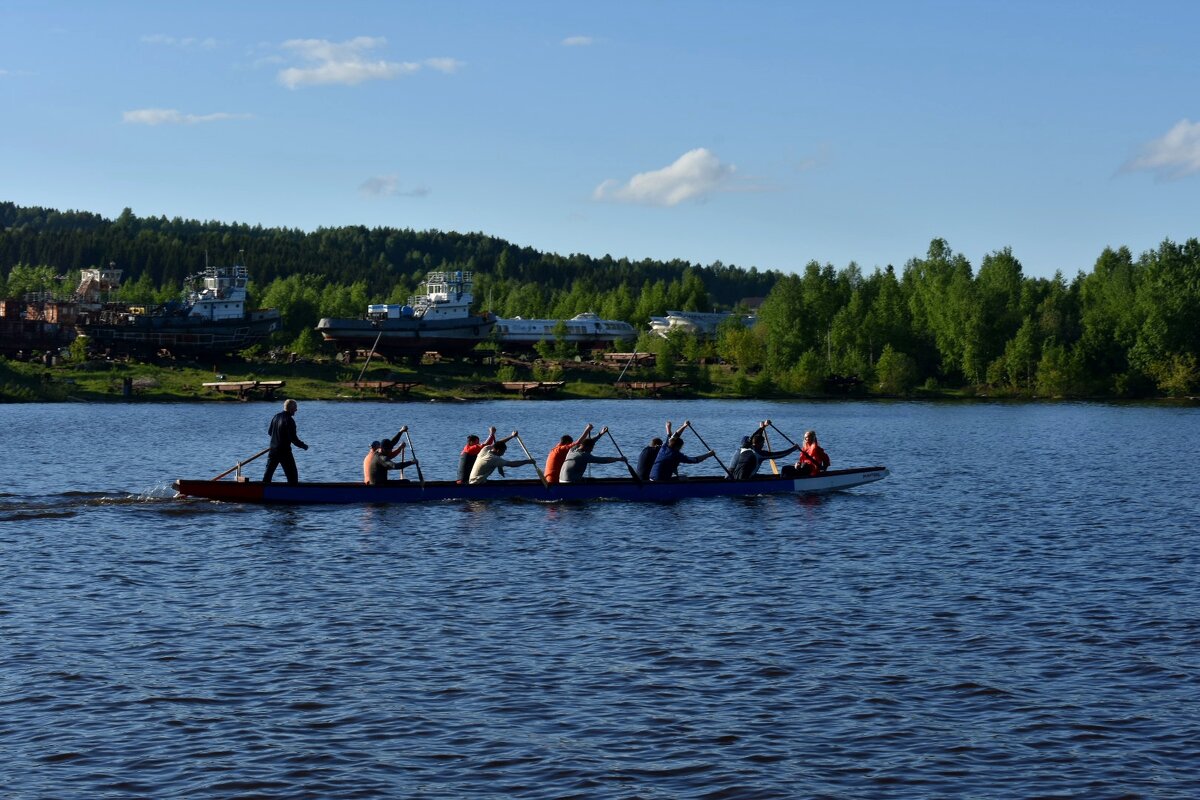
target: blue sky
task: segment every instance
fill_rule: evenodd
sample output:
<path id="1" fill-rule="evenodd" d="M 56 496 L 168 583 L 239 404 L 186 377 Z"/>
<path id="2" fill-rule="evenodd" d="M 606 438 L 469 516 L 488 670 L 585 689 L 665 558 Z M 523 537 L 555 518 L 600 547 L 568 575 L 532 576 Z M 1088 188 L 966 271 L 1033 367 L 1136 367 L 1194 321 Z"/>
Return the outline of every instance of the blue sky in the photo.
<path id="1" fill-rule="evenodd" d="M 1200 235 L 1200 56 L 1194 42 L 1200 4 L 1072 2 L 552 2 L 304 3 L 31 2 L 0 0 L 0 200 L 115 215 L 128 205 L 136 214 L 303 228 L 357 224 L 486 233 L 541 250 L 801 270 L 809 260 L 870 270 L 923 255 L 933 237 L 942 237 L 977 266 L 986 253 L 1009 246 L 1031 276 L 1088 271 L 1104 247 L 1126 245 L 1136 252 Z"/>

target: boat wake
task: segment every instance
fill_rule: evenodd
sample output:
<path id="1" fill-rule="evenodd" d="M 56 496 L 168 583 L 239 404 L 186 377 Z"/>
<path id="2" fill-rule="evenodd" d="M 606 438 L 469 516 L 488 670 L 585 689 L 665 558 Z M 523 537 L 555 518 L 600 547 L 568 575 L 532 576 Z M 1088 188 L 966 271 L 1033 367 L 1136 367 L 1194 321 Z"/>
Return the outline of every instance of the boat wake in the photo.
<path id="1" fill-rule="evenodd" d="M 166 509 L 175 504 L 176 494 L 169 482 L 163 482 L 136 493 L 67 491 L 56 494 L 34 496 L 0 492 L 0 523 L 29 521 L 43 519 L 65 519 L 73 517 L 89 509 L 112 507 L 144 506 L 151 509 Z"/>

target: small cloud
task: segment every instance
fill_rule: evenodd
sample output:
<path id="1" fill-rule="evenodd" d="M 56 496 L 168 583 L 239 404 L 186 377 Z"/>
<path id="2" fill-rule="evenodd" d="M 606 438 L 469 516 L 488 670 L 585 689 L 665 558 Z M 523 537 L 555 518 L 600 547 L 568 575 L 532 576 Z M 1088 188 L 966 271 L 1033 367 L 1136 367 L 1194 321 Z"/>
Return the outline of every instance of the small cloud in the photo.
<path id="1" fill-rule="evenodd" d="M 185 114 L 175 109 L 142 109 L 131 111 L 123 112 L 122 118 L 123 122 L 131 124 L 158 125 L 186 125 L 222 121 L 251 119 L 253 115 L 221 112 L 203 115 Z"/>
<path id="2" fill-rule="evenodd" d="M 1200 171 L 1200 122 L 1194 123 L 1184 118 L 1168 131 L 1165 135 L 1146 144 L 1142 149 L 1141 155 L 1126 162 L 1121 168 L 1121 172 L 1145 171 L 1155 173 L 1160 180 L 1170 180 L 1185 177 Z"/>
<path id="3" fill-rule="evenodd" d="M 17 77 L 27 77 L 33 75 L 34 73 L 27 70 L 15 70 L 0 69 L 0 78 Z"/>
<path id="4" fill-rule="evenodd" d="M 163 34 L 153 34 L 140 37 L 143 43 L 190 49 L 214 49 L 219 46 L 219 42 L 214 38 L 210 37 L 203 38 L 193 37 L 176 37 Z"/>
<path id="5" fill-rule="evenodd" d="M 339 43 L 318 39 L 289 40 L 282 46 L 307 62 L 311 62 L 309 66 L 285 68 L 279 72 L 278 79 L 285 86 L 291 89 L 307 85 L 353 85 L 372 80 L 387 80 L 414 73 L 421 69 L 421 64 L 409 62 L 391 62 L 383 60 L 368 60 L 367 53 L 386 44 L 385 38 L 364 36 Z M 447 59 L 436 59 L 443 63 Z"/>
<path id="6" fill-rule="evenodd" d="M 818 151 L 815 155 L 808 157 L 795 162 L 794 167 L 795 171 L 800 172 L 804 172 L 819 168 L 827 165 L 830 161 L 831 155 L 829 145 L 821 145 Z"/>
<path id="7" fill-rule="evenodd" d="M 561 45 L 569 47 L 579 47 L 592 45 L 595 41 L 593 37 L 587 36 L 571 36 L 562 40 Z"/>
<path id="8" fill-rule="evenodd" d="M 637 174 L 624 183 L 611 179 L 604 181 L 593 192 L 594 199 L 662 206 L 674 206 L 689 199 L 702 198 L 709 194 L 727 189 L 736 170 L 733 165 L 724 164 L 711 152 L 704 148 L 697 148 L 686 153 L 670 165 L 661 169 Z"/>
<path id="9" fill-rule="evenodd" d="M 432 69 L 448 74 L 453 74 L 459 71 L 466 63 L 453 58 L 444 57 L 442 58 L 430 58 L 423 61 L 424 65 Z"/>
<path id="10" fill-rule="evenodd" d="M 370 178 L 362 183 L 359 187 L 359 193 L 366 197 L 390 197 L 395 196 L 424 197 L 430 194 L 428 187 L 420 186 L 407 190 L 402 190 L 398 176 L 394 175 L 383 175 Z"/>

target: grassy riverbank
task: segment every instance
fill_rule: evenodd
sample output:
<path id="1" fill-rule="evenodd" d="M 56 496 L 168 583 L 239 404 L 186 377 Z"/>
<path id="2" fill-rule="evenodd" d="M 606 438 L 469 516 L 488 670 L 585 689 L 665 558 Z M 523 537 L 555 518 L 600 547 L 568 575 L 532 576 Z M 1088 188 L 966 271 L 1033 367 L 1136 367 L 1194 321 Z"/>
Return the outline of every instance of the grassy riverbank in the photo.
<path id="1" fill-rule="evenodd" d="M 362 363 L 343 365 L 326 358 L 289 363 L 241 361 L 205 365 L 182 361 L 158 363 L 92 361 L 52 365 L 0 360 L 0 402 L 159 401 L 238 401 L 235 391 L 220 392 L 203 384 L 218 382 L 284 382 L 272 395 L 307 400 L 407 399 L 411 401 L 509 399 L 523 396 L 519 390 L 502 386 L 503 382 L 543 383 L 543 387 L 527 389 L 529 399 L 575 399 L 650 396 L 704 398 L 794 397 L 763 381 L 741 375 L 723 365 L 681 366 L 667 377 L 649 368 L 629 369 L 622 380 L 666 385 L 632 388 L 617 388 L 618 368 L 591 362 L 528 362 L 509 360 L 499 363 L 475 363 L 469 360 L 450 360 L 412 365 L 374 361 L 363 374 Z M 363 382 L 413 384 L 388 388 L 354 387 L 360 376 Z M 249 389 L 249 399 L 263 399 L 269 390 L 262 386 Z"/>
<path id="2" fill-rule="evenodd" d="M 832 399 L 889 397 L 862 385 L 822 392 L 788 393 L 761 375 L 744 375 L 725 365 L 680 365 L 667 376 L 650 367 L 631 368 L 623 375 L 612 365 L 583 361 L 546 362 L 505 359 L 497 363 L 450 360 L 409 365 L 374 361 L 364 373 L 362 362 L 346 365 L 327 358 L 306 359 L 293 363 L 239 360 L 207 365 L 183 361 L 158 363 L 92 361 L 49 365 L 0 359 L 0 402 L 178 402 L 191 401 L 238 402 L 238 393 L 203 386 L 207 383 L 283 382 L 281 387 L 251 387 L 245 399 L 354 400 L 462 401 L 520 398 L 523 393 L 502 383 L 525 382 L 551 385 L 526 390 L 528 399 L 594 399 L 636 397 L 747 399 Z M 915 389 L 910 397 L 921 399 L 1058 399 L 989 391 L 928 386 Z M 395 383 L 393 387 L 354 386 L 361 379 L 364 384 Z M 617 387 L 618 376 L 625 382 L 650 386 Z"/>

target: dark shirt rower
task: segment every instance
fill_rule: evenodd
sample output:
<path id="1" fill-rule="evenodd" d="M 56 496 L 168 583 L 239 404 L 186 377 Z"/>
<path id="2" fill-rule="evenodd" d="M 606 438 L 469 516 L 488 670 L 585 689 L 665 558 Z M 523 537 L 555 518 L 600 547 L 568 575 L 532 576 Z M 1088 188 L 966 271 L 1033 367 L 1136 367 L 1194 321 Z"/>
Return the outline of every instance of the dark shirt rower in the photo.
<path id="1" fill-rule="evenodd" d="M 749 480 L 755 476 L 764 460 L 783 458 L 800 448 L 796 444 L 780 451 L 765 450 L 765 428 L 770 424 L 770 420 L 765 420 L 754 433 L 742 439 L 742 445 L 736 454 L 730 468 L 730 478 L 736 480 Z"/>
<path id="2" fill-rule="evenodd" d="M 298 471 L 291 448 L 292 443 L 304 450 L 309 446 L 298 438 L 294 416 L 298 407 L 295 400 L 287 399 L 282 410 L 273 417 L 268 428 L 270 439 L 267 463 L 263 479 L 264 483 L 271 483 L 276 467 L 281 466 L 289 484 L 298 483 Z"/>
<path id="3" fill-rule="evenodd" d="M 654 482 L 661 482 L 677 480 L 677 470 L 680 463 L 696 464 L 716 455 L 712 450 L 695 457 L 685 455 L 682 451 L 683 443 L 681 436 L 683 430 L 690 426 L 690 420 L 685 423 L 660 450 L 650 471 L 650 480 Z"/>

